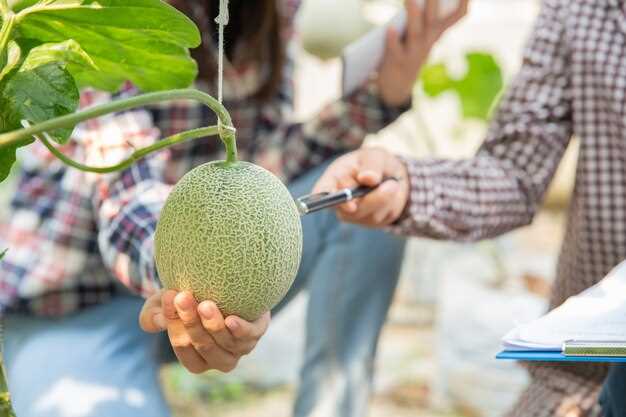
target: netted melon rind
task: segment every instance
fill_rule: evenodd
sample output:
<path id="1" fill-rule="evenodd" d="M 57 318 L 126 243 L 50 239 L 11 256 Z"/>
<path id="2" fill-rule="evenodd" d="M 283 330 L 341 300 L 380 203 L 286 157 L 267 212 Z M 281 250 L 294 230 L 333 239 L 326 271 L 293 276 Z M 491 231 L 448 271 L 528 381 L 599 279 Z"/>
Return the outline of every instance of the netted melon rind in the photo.
<path id="1" fill-rule="evenodd" d="M 162 211 L 155 237 L 155 257 L 160 279 L 165 288 L 191 291 L 198 301 L 213 299 L 225 316 L 234 314 L 250 321 L 255 320 L 282 300 L 295 279 L 302 254 L 302 231 L 299 213 L 287 188 L 273 175 L 261 167 L 243 162 L 232 164 L 213 162 L 196 168 L 183 177 L 171 193 Z"/>

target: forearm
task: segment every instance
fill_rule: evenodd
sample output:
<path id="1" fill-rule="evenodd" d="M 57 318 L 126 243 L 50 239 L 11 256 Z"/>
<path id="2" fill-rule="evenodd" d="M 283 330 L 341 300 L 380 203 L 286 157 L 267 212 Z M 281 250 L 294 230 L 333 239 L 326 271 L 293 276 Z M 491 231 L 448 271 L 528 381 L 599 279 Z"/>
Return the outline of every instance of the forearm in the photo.
<path id="1" fill-rule="evenodd" d="M 132 187 L 122 191 L 113 190 L 109 197 L 101 201 L 98 205 L 98 242 L 103 260 L 114 276 L 133 292 L 145 296 L 153 294 L 160 286 L 154 260 L 154 235 L 158 221 L 158 217 L 171 187 L 157 181 L 144 180 Z M 129 179 L 122 177 L 119 181 L 120 185 Z"/>
<path id="2" fill-rule="evenodd" d="M 422 161 L 406 160 L 411 184 L 410 198 L 402 218 L 394 225 L 393 230 L 399 234 L 441 239 L 463 241 L 475 241 L 494 237 L 530 223 L 537 210 L 543 194 L 530 183 L 527 174 L 504 161 L 485 155 L 480 155 L 473 159 L 457 161 Z"/>

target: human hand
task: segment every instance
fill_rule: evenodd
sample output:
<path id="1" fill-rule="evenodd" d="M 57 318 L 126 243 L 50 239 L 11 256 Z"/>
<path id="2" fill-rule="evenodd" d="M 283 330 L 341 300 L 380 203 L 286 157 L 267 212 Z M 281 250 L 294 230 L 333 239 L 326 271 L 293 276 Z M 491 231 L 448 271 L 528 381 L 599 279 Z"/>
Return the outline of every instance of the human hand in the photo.
<path id="1" fill-rule="evenodd" d="M 378 186 L 378 188 L 362 198 L 345 203 L 337 208 L 337 215 L 342 220 L 348 222 L 376 228 L 388 226 L 396 221 L 401 215 L 409 200 L 410 187 L 407 168 L 399 158 L 380 148 L 364 148 L 339 158 L 330 165 L 314 187 L 313 193 L 334 192 L 347 188 L 351 188 L 363 185 L 371 187 Z M 381 184 L 383 179 L 391 177 L 398 179 L 398 181 L 388 180 Z"/>
<path id="2" fill-rule="evenodd" d="M 163 290 L 146 300 L 139 317 L 140 327 L 151 334 L 167 330 L 170 342 L 179 361 L 190 372 L 197 374 L 213 369 L 228 373 L 235 368 L 242 356 L 250 353 L 267 330 L 270 322 L 269 312 L 253 323 L 248 322 L 236 316 L 230 316 L 225 319 L 215 304 L 209 300 L 198 304 L 191 293 Z"/>
<path id="3" fill-rule="evenodd" d="M 426 61 L 432 47 L 445 31 L 466 15 L 469 0 L 461 0 L 457 9 L 451 14 L 445 17 L 439 17 L 439 0 L 425 0 L 425 7 L 420 7 L 415 0 L 406 0 L 407 19 L 406 34 L 403 38 L 395 28 L 388 29 L 385 56 L 378 75 L 378 85 L 381 97 L 386 104 L 392 106 L 397 106 L 407 103 L 412 95 L 413 88 L 421 68 Z"/>

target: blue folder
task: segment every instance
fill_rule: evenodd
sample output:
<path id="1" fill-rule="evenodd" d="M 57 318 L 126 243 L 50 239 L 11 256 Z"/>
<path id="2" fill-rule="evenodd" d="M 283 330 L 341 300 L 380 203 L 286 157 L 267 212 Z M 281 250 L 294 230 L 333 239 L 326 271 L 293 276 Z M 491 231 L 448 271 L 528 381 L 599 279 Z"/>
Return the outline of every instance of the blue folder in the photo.
<path id="1" fill-rule="evenodd" d="M 626 363 L 626 357 L 605 357 L 583 356 L 565 356 L 562 352 L 552 351 L 503 351 L 496 356 L 496 359 L 505 360 L 528 361 L 555 362 L 579 362 L 602 363 Z"/>

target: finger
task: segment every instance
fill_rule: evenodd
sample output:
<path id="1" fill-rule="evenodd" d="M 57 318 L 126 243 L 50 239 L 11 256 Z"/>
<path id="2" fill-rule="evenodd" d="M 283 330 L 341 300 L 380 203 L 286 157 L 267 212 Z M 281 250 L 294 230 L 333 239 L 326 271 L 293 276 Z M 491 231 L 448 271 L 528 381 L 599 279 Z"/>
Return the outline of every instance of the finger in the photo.
<path id="1" fill-rule="evenodd" d="M 182 323 L 194 347 L 200 352 L 210 351 L 215 344 L 214 338 L 204 329 L 198 310 L 198 306 L 196 301 L 192 294 L 188 292 L 181 292 L 176 295 L 174 302 L 179 319 Z"/>
<path id="2" fill-rule="evenodd" d="M 362 219 L 358 220 L 352 217 L 354 216 L 350 215 L 346 215 L 339 213 L 338 214 L 338 218 L 343 222 L 349 223 L 361 226 L 367 228 L 376 228 L 377 226 L 372 223 L 369 219 Z"/>
<path id="3" fill-rule="evenodd" d="M 386 54 L 394 61 L 401 60 L 404 56 L 404 47 L 401 40 L 400 35 L 397 29 L 393 27 L 390 27 L 387 32 L 387 39 Z"/>
<path id="4" fill-rule="evenodd" d="M 373 187 L 377 186 L 381 183 L 384 178 L 382 173 L 378 171 L 369 170 L 365 170 L 358 174 L 357 178 L 359 183 L 369 187 Z"/>
<path id="5" fill-rule="evenodd" d="M 422 33 L 426 27 L 425 14 L 415 0 L 406 0 L 407 21 L 406 36 L 406 43 L 407 49 L 412 50 L 419 46 Z"/>
<path id="6" fill-rule="evenodd" d="M 149 333 L 157 333 L 166 330 L 166 321 L 161 306 L 161 295 L 162 291 L 159 292 L 149 297 L 144 304 L 139 316 L 139 325 L 142 330 Z"/>
<path id="7" fill-rule="evenodd" d="M 181 364 L 188 370 L 193 373 L 202 373 L 209 369 L 208 363 L 206 361 L 194 347 L 189 336 L 180 320 L 175 320 L 168 323 L 168 336 L 175 354 Z"/>
<path id="8" fill-rule="evenodd" d="M 207 333 L 208 331 L 218 346 L 234 354 L 239 354 L 239 347 L 235 339 L 226 326 L 223 316 L 216 304 L 210 301 L 205 301 L 200 304 L 198 309 L 202 321 L 202 325 Z"/>
<path id="9" fill-rule="evenodd" d="M 357 213 L 353 215 L 354 219 L 358 221 L 373 217 L 382 220 L 389 212 L 393 208 L 394 196 L 401 190 L 397 182 L 398 181 L 387 181 L 377 188 L 377 189 L 361 199 Z"/>
<path id="10" fill-rule="evenodd" d="M 209 369 L 215 369 L 224 372 L 229 372 L 236 366 L 238 358 L 231 353 L 219 347 L 215 342 L 209 333 L 207 333 L 201 325 L 199 320 L 195 320 L 198 325 L 189 325 L 189 314 L 181 312 L 181 316 L 186 319 L 173 320 L 168 323 L 168 333 L 170 342 L 179 361 L 192 373 L 202 373 Z"/>
<path id="11" fill-rule="evenodd" d="M 177 291 L 171 290 L 167 290 L 162 293 L 161 300 L 161 304 L 164 316 L 165 316 L 166 320 L 178 320 L 179 318 L 174 304 L 174 300 L 177 294 Z"/>
<path id="12" fill-rule="evenodd" d="M 388 213 L 388 215 L 379 223 L 383 226 L 388 226 L 392 224 L 397 221 L 402 213 L 402 210 L 398 211 L 394 210 Z"/>
<path id="13" fill-rule="evenodd" d="M 177 294 L 174 299 L 174 304 L 178 318 L 182 321 L 185 327 L 192 327 L 200 325 L 200 320 L 197 314 L 197 303 L 195 299 L 191 293 L 185 291 Z"/>
<path id="14" fill-rule="evenodd" d="M 469 0 L 460 0 L 459 6 L 457 8 L 453 13 L 445 17 L 441 23 L 441 32 L 446 32 L 444 31 L 455 24 L 460 20 L 467 15 L 468 11 L 469 4 Z"/>
<path id="15" fill-rule="evenodd" d="M 193 347 L 175 347 L 174 351 L 181 364 L 190 372 L 196 374 L 200 374 L 210 370 L 216 370 L 227 373 L 233 370 L 236 366 L 238 362 L 238 358 L 216 347 L 214 351 L 212 351 L 208 361 Z"/>
<path id="16" fill-rule="evenodd" d="M 336 209 L 339 211 L 347 215 L 355 214 L 358 210 L 358 205 L 356 201 L 351 201 L 341 205 Z"/>
<path id="17" fill-rule="evenodd" d="M 271 314 L 267 312 L 257 320 L 253 322 L 248 322 L 236 316 L 229 316 L 226 320 L 227 327 L 235 338 L 240 341 L 257 341 L 265 334 L 269 326 L 271 319 Z"/>
<path id="18" fill-rule="evenodd" d="M 439 0 L 426 0 L 425 11 L 425 16 L 426 22 L 425 31 L 427 31 L 438 24 L 439 16 Z"/>

